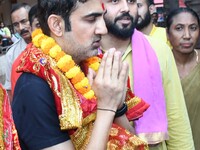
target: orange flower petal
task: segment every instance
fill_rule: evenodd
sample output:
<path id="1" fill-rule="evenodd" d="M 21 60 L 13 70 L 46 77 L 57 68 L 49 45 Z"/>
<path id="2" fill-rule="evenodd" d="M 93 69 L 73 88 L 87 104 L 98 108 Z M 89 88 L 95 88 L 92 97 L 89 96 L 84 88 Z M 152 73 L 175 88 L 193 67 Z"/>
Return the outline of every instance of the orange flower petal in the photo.
<path id="1" fill-rule="evenodd" d="M 71 79 L 77 75 L 80 71 L 80 68 L 78 66 L 74 66 L 74 67 L 69 70 L 69 71 L 65 73 L 65 76 L 70 79 Z"/>
<path id="2" fill-rule="evenodd" d="M 81 81 L 81 79 L 82 81 L 85 76 L 83 72 L 79 72 L 75 77 L 71 79 L 72 84 L 75 84 Z"/>
<path id="3" fill-rule="evenodd" d="M 65 63 L 67 64 L 60 69 L 64 72 L 67 72 L 72 68 L 75 66 L 75 62 L 72 60 L 71 60 L 67 63 Z"/>
<path id="4" fill-rule="evenodd" d="M 61 57 L 63 57 L 65 55 L 66 55 L 64 51 L 60 51 L 62 52 L 59 52 L 55 58 L 57 62 Z"/>
<path id="5" fill-rule="evenodd" d="M 89 92 L 91 90 L 91 86 L 86 86 L 88 87 L 83 87 L 78 90 L 78 91 L 82 94 Z"/>
<path id="6" fill-rule="evenodd" d="M 32 34 L 32 39 L 37 35 L 43 32 L 42 31 L 41 29 L 37 29 L 33 31 Z"/>

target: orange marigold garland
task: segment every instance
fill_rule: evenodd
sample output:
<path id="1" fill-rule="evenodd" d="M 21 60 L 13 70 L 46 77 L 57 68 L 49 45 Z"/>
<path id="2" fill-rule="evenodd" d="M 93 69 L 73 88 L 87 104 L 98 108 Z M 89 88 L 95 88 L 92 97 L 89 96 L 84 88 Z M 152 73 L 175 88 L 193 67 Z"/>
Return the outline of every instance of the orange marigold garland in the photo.
<path id="1" fill-rule="evenodd" d="M 97 71 L 99 67 L 100 63 L 99 62 L 99 57 L 91 57 L 84 61 L 84 62 L 88 67 L 94 69 L 92 70 Z"/>
<path id="2" fill-rule="evenodd" d="M 95 98 L 94 91 L 92 90 L 88 80 L 83 73 L 80 68 L 73 60 L 71 56 L 66 54 L 56 42 L 54 39 L 43 34 L 42 30 L 40 29 L 36 29 L 32 34 L 32 41 L 34 45 L 38 48 L 40 48 L 43 52 L 44 53 L 48 55 L 56 61 L 56 64 L 57 66 L 65 75 L 71 82 L 77 91 L 83 95 L 86 99 L 91 99 Z M 99 67 L 99 58 L 97 57 L 92 57 L 90 58 L 84 62 L 86 64 L 95 71 L 97 71 Z"/>

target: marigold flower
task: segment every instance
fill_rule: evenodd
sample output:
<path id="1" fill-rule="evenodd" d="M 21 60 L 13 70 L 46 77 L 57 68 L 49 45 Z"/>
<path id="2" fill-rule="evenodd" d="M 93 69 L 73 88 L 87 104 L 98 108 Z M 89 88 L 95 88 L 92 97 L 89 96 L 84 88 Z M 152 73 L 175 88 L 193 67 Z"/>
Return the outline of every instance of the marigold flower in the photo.
<path id="1" fill-rule="evenodd" d="M 72 68 L 75 66 L 75 62 L 73 60 L 69 60 L 71 61 L 67 62 L 67 64 L 60 69 L 64 72 L 67 72 Z"/>
<path id="2" fill-rule="evenodd" d="M 78 66 L 74 66 L 74 67 L 69 70 L 69 71 L 65 73 L 65 77 L 66 76 L 70 79 L 74 77 L 80 72 L 80 68 Z"/>
<path id="3" fill-rule="evenodd" d="M 55 58 L 57 62 L 61 57 L 62 57 L 66 55 L 64 51 L 60 51 L 62 52 L 59 52 Z"/>
<path id="4" fill-rule="evenodd" d="M 37 29 L 33 31 L 32 34 L 32 39 L 37 35 L 42 33 L 42 30 L 41 29 Z"/>
<path id="5" fill-rule="evenodd" d="M 85 76 L 83 72 L 81 72 L 77 73 L 77 75 L 73 78 L 71 80 L 72 84 L 75 84 L 79 82 L 84 79 Z"/>
<path id="6" fill-rule="evenodd" d="M 61 69 L 66 65 L 67 65 L 67 64 L 71 59 L 72 61 L 72 57 L 69 55 L 64 55 L 62 58 L 61 57 L 57 63 L 58 68 Z"/>
<path id="7" fill-rule="evenodd" d="M 39 34 L 34 37 L 32 41 L 33 43 L 36 47 L 40 47 L 40 46 L 39 42 L 44 35 L 45 34 L 40 33 L 42 34 Z"/>
<path id="8" fill-rule="evenodd" d="M 89 65 L 90 69 L 91 68 L 95 71 L 97 71 L 100 65 L 99 62 L 95 62 L 95 63 Z"/>
<path id="9" fill-rule="evenodd" d="M 49 51 L 49 53 L 52 58 L 55 58 L 58 54 L 58 53 L 62 51 L 60 46 L 56 45 L 52 47 Z"/>
<path id="10" fill-rule="evenodd" d="M 79 82 L 73 86 L 77 89 L 82 89 L 80 88 L 85 87 L 89 86 L 89 81 L 85 76 L 84 79 Z"/>
<path id="11" fill-rule="evenodd" d="M 90 100 L 91 99 L 94 97 L 94 92 L 95 91 L 91 90 L 90 91 L 82 95 L 85 97 L 85 98 Z"/>
<path id="12" fill-rule="evenodd" d="M 81 93 L 82 94 L 89 92 L 91 90 L 91 86 L 86 86 L 88 87 L 83 87 L 77 90 Z"/>
<path id="13" fill-rule="evenodd" d="M 56 45 L 55 40 L 52 38 L 49 37 L 47 38 L 46 39 L 41 41 L 41 49 L 44 51 L 50 50 L 52 47 Z"/>
<path id="14" fill-rule="evenodd" d="M 91 64 L 98 62 L 99 62 L 99 58 L 96 56 L 92 57 L 91 57 L 86 60 L 86 63 Z"/>
<path id="15" fill-rule="evenodd" d="M 45 34 L 44 36 L 43 36 L 39 39 L 38 43 L 40 46 L 41 49 L 41 43 L 48 38 Z M 49 48 L 48 50 L 44 49 L 43 52 L 45 51 L 49 51 Z M 48 54 L 47 52 L 46 54 Z"/>

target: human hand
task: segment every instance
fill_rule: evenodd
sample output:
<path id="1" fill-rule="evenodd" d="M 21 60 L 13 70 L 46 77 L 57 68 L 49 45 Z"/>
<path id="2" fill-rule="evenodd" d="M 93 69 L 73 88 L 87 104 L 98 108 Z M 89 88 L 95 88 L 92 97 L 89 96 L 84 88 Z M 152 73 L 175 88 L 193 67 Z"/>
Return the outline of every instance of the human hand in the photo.
<path id="1" fill-rule="evenodd" d="M 121 53 L 112 48 L 104 54 L 104 55 L 97 74 L 96 75 L 96 76 L 89 71 L 89 75 L 90 84 L 92 81 L 92 88 L 94 91 L 98 99 L 98 107 L 100 108 L 116 110 L 120 108 L 121 108 L 125 99 L 128 75 L 128 64 L 123 62 L 122 61 L 121 57 Z"/>

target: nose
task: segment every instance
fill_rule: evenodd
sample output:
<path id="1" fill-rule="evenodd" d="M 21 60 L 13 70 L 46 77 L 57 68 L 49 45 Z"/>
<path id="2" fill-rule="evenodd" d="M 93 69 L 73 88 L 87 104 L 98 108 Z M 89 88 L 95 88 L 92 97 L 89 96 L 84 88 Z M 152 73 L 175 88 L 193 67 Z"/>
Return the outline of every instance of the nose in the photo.
<path id="1" fill-rule="evenodd" d="M 19 30 L 22 31 L 20 30 L 24 29 L 24 25 L 20 23 L 19 24 Z"/>
<path id="2" fill-rule="evenodd" d="M 103 35 L 107 34 L 107 30 L 104 19 L 103 18 L 102 16 L 99 21 L 98 21 L 96 26 L 95 33 L 95 34 L 99 35 L 97 34 L 102 35 Z"/>
<path id="3" fill-rule="evenodd" d="M 184 34 L 183 36 L 186 40 L 187 39 L 191 38 L 191 34 L 188 28 L 187 27 L 184 31 Z"/>
<path id="4" fill-rule="evenodd" d="M 121 12 L 129 12 L 130 10 L 129 6 L 128 5 L 127 0 L 122 0 L 121 3 L 122 3 Z"/>

